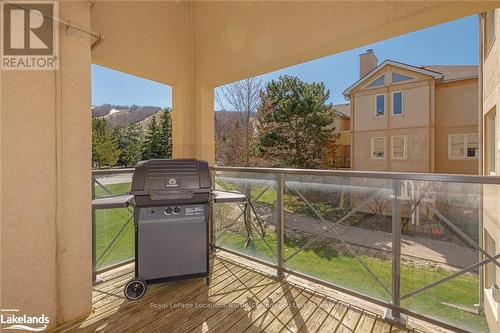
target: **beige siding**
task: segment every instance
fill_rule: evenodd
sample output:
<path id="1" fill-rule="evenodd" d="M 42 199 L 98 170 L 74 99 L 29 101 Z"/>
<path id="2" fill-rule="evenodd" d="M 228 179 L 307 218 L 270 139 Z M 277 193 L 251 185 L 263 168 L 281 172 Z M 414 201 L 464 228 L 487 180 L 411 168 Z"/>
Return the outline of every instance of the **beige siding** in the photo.
<path id="1" fill-rule="evenodd" d="M 410 88 L 403 87 L 400 89 L 396 88 L 392 88 L 389 97 L 389 105 L 391 109 L 390 122 L 390 128 L 406 128 L 413 127 L 428 126 L 429 122 L 429 92 L 428 85 L 420 87 Z M 403 95 L 403 113 L 399 115 L 392 115 L 392 91 L 402 91 Z"/>
<path id="2" fill-rule="evenodd" d="M 448 159 L 448 134 L 456 134 L 477 133 L 477 78 L 445 83 L 439 83 L 435 84 L 434 79 L 421 74 L 400 70 L 396 71 L 415 78 L 408 82 L 393 84 L 381 88 L 365 90 L 361 87 L 353 93 L 354 98 L 353 108 L 354 164 L 353 169 L 362 170 L 375 170 L 425 172 L 460 173 L 474 174 L 478 173 L 478 161 L 468 159 L 458 160 Z M 371 159 L 371 137 L 379 135 L 387 137 L 387 148 L 386 161 Z M 403 135 L 407 137 L 407 157 L 403 159 L 391 159 L 391 139 L 392 135 Z M 393 115 L 392 97 L 394 92 L 403 92 L 403 114 Z M 380 94 L 385 94 L 385 115 L 381 117 L 375 117 L 375 97 Z M 389 66 L 386 72 L 394 69 Z"/>
<path id="3" fill-rule="evenodd" d="M 428 149 L 430 137 L 428 128 L 406 128 L 402 129 L 398 129 L 379 131 L 357 132 L 354 139 L 355 151 L 356 170 L 386 171 L 419 172 L 428 172 L 429 168 L 429 158 Z M 406 159 L 393 159 L 391 148 L 391 136 L 406 136 Z M 371 158 L 371 137 L 386 137 L 386 150 L 385 159 L 381 160 Z"/>
<path id="4" fill-rule="evenodd" d="M 359 170 L 428 172 L 432 172 L 432 168 L 430 148 L 431 136 L 431 123 L 430 118 L 432 113 L 431 92 L 430 86 L 432 81 L 427 77 L 420 74 L 412 73 L 416 79 L 406 83 L 402 83 L 382 88 L 363 90 L 354 93 L 354 106 L 353 110 L 354 116 L 354 169 Z M 406 159 L 392 159 L 391 152 L 391 136 L 400 135 L 406 136 Z M 371 158 L 371 137 L 382 136 L 386 137 L 386 160 L 379 160 Z M 392 115 L 392 92 L 402 91 L 403 95 L 403 114 Z M 375 117 L 376 95 L 385 94 L 385 115 L 381 117 Z"/>
<path id="5" fill-rule="evenodd" d="M 436 85 L 436 137 L 435 146 L 436 172 L 447 173 L 455 173 L 478 174 L 478 160 L 463 159 L 457 160 L 448 157 L 449 134 L 457 134 L 478 133 L 477 120 L 477 78 L 465 81 L 443 84 Z"/>
<path id="6" fill-rule="evenodd" d="M 496 174 L 499 175 L 500 152 L 499 150 L 500 132 L 498 117 L 499 117 L 500 95 L 500 10 L 496 9 L 496 40 L 491 46 L 483 50 L 483 122 L 485 119 L 485 115 L 489 112 L 496 109 L 497 118 L 496 121 L 496 138 L 495 140 L 497 145 L 495 153 L 496 165 Z M 483 202 L 483 222 L 485 231 L 489 233 L 496 242 L 496 247 L 495 252 L 499 254 L 500 248 L 500 205 L 498 204 L 500 196 L 500 186 L 484 186 L 483 193 L 484 197 Z M 489 327 L 492 332 L 500 332 L 500 319 L 499 304 L 492 299 L 490 290 L 485 290 L 484 308 Z M 486 167 L 487 161 L 486 135 L 483 135 L 483 141 L 485 154 L 483 154 L 483 168 Z M 496 266 L 496 283 L 500 285 L 500 270 Z M 483 28 L 483 42 L 486 37 L 484 33 L 484 25 Z M 487 134 L 487 129 L 485 126 L 485 134 Z M 482 172 L 487 172 L 484 168 Z"/>
<path id="7" fill-rule="evenodd" d="M 386 129 L 388 125 L 387 106 L 387 96 L 386 99 L 386 109 L 385 116 L 381 117 L 376 117 L 375 112 L 375 100 L 378 93 L 373 95 L 357 96 L 355 98 L 355 109 L 356 115 L 354 119 L 354 130 L 356 131 L 377 130 Z"/>

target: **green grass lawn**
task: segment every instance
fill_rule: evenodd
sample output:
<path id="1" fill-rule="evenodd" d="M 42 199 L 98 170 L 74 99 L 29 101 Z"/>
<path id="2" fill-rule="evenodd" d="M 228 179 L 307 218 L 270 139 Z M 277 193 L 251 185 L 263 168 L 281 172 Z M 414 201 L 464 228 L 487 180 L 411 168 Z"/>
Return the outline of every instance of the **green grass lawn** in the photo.
<path id="1" fill-rule="evenodd" d="M 132 217 L 132 213 L 125 208 L 118 208 L 116 209 L 104 209 L 96 210 L 96 269 L 98 270 L 125 261 L 134 257 L 134 227 L 133 220 L 126 222 Z M 120 235 L 107 251 L 103 253 L 120 231 L 124 227 L 123 231 Z"/>
<path id="2" fill-rule="evenodd" d="M 276 189 L 273 186 L 255 185 L 251 187 L 250 196 L 253 202 L 258 202 L 274 209 L 276 203 L 277 197 Z M 297 196 L 286 192 L 283 199 L 285 211 L 312 217 L 317 217 L 304 202 Z M 310 203 L 322 216 L 327 217 L 338 209 L 327 203 L 319 202 L 312 202 Z M 236 190 L 241 192 L 245 192 L 244 188 L 235 185 L 235 184 L 219 182 L 225 190 Z"/>
<path id="3" fill-rule="evenodd" d="M 126 225 L 120 235 L 104 254 L 103 253 L 123 227 L 132 216 L 132 214 L 127 208 L 119 208 L 115 209 L 102 209 L 96 210 L 96 270 L 108 267 L 114 264 L 119 263 L 134 257 L 134 229 L 133 220 Z M 105 185 L 106 189 L 114 195 L 118 195 L 127 194 L 130 190 L 131 182 L 121 183 Z M 95 185 L 96 199 L 111 195 L 99 185 Z"/>
<path id="4" fill-rule="evenodd" d="M 402 302 L 402 306 L 415 312 L 424 314 L 475 332 L 488 332 L 487 325 L 484 316 L 475 314 L 443 304 L 442 302 L 472 308 L 478 301 L 478 276 L 474 274 L 466 274 L 410 298 Z M 286 264 L 288 268 L 385 301 L 390 302 L 390 296 L 354 257 L 343 255 L 338 255 L 335 251 L 324 247 L 306 250 L 295 256 Z M 420 268 L 402 263 L 401 270 L 401 295 L 405 294 L 451 274 L 450 271 L 440 268 L 436 269 Z M 220 238 L 225 240 L 220 245 L 248 255 L 255 256 L 265 260 L 272 261 L 274 257 L 269 249 L 262 240 L 257 238 L 245 249 L 245 235 L 228 232 L 225 236 Z M 362 260 L 388 289 L 391 290 L 391 261 L 362 256 Z M 285 249 L 285 257 L 295 252 L 299 247 L 287 241 Z M 275 235 L 269 235 L 265 238 L 269 244 L 275 244 Z"/>
<path id="5" fill-rule="evenodd" d="M 119 195 L 128 194 L 130 190 L 131 186 L 131 182 L 127 182 L 125 183 L 109 184 L 103 185 L 108 191 L 112 193 L 112 195 Z M 107 196 L 111 195 L 100 186 L 96 184 L 95 187 L 95 194 L 96 198 L 99 198 Z"/>

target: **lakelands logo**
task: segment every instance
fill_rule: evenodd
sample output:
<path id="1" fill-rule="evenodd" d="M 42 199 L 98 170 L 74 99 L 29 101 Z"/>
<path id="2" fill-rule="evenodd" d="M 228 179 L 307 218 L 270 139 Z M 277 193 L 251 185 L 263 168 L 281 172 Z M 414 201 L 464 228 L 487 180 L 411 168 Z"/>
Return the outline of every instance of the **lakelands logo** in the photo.
<path id="1" fill-rule="evenodd" d="M 58 7 L 57 2 L 51 1 L 2 1 L 1 12 L 2 45 L 1 46 L 1 68 L 5 70 L 53 70 L 57 69 L 58 35 L 58 25 L 57 21 L 58 11 Z"/>
<path id="2" fill-rule="evenodd" d="M 36 332 L 40 332 L 46 330 L 48 326 L 49 322 L 49 317 L 43 314 L 39 316 L 29 316 L 25 314 L 20 314 L 18 309 L 1 309 L 0 318 L 0 322 L 2 329 L 7 330 L 24 330 Z"/>

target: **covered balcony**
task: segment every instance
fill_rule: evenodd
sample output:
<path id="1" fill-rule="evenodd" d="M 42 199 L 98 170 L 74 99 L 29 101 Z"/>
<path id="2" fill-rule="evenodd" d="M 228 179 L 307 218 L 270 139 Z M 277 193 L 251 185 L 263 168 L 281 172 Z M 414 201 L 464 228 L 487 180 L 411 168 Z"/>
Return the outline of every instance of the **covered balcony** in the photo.
<path id="1" fill-rule="evenodd" d="M 1 71 L 1 186 L 1 309 L 17 309 L 21 314 L 49 317 L 46 329 L 60 331 L 183 331 L 274 332 L 289 331 L 314 332 L 499 331 L 498 288 L 485 289 L 484 281 L 495 282 L 499 264 L 495 240 L 500 238 L 498 201 L 500 181 L 498 177 L 425 174 L 215 167 L 214 163 L 214 87 L 444 22 L 500 7 L 500 1 L 255 2 L 153 1 L 59 1 L 59 68 L 55 71 Z M 129 191 L 131 169 L 91 171 L 91 116 L 90 67 L 93 63 L 173 86 L 173 158 L 199 158 L 211 163 L 215 189 L 246 193 L 248 202 L 212 205 L 210 243 L 212 250 L 211 284 L 196 280 L 152 285 L 143 301 L 129 302 L 123 298 L 123 284 L 133 275 L 133 216 L 123 201 Z M 116 206 L 99 205 L 104 197 Z M 483 233 L 486 224 L 494 234 Z"/>
<path id="2" fill-rule="evenodd" d="M 124 299 L 122 287 L 132 274 L 130 265 L 134 256 L 133 215 L 130 208 L 122 208 L 130 189 L 131 169 L 95 170 L 93 222 L 94 240 L 94 313 L 71 328 L 114 330 L 122 325 L 144 330 L 217 331 L 231 330 L 276 332 L 282 330 L 301 331 L 381 332 L 415 330 L 431 333 L 439 328 L 454 331 L 488 331 L 488 323 L 481 305 L 490 294 L 483 286 L 483 274 L 490 274 L 499 255 L 482 246 L 481 233 L 483 223 L 490 223 L 497 213 L 496 201 L 500 180 L 494 177 L 428 174 L 282 169 L 213 167 L 215 189 L 245 193 L 250 200 L 231 203 L 212 203 L 210 242 L 213 253 L 212 282 L 209 287 L 193 292 L 186 285 L 199 287 L 203 282 L 173 283 L 152 287 L 144 301 L 131 304 Z M 135 311 L 145 314 L 144 320 L 136 320 L 136 325 L 118 320 Z M 324 311 L 325 304 L 336 309 Z M 289 287 L 292 297 L 285 297 Z M 178 321 L 176 313 L 185 319 Z"/>

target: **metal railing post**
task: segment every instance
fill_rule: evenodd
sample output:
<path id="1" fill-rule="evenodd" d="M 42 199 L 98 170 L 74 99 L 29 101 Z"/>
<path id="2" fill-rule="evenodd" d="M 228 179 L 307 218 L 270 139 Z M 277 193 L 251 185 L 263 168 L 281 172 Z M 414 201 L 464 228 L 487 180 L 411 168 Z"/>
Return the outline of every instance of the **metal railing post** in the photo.
<path id="1" fill-rule="evenodd" d="M 392 299 L 391 304 L 400 308 L 401 295 L 400 290 L 400 275 L 401 241 L 401 207 L 400 203 L 401 189 L 401 180 L 394 180 L 393 185 L 392 219 Z M 404 325 L 406 324 L 406 318 L 397 309 L 387 309 L 385 317 L 388 320 Z"/>
<path id="2" fill-rule="evenodd" d="M 484 230 L 483 212 L 484 190 L 484 185 L 480 185 L 480 196 L 478 214 L 478 240 L 479 246 L 483 248 L 485 247 L 484 242 L 484 233 L 483 228 Z M 479 268 L 479 304 L 477 305 L 477 309 L 478 313 L 484 313 L 484 287 L 485 289 L 484 280 L 484 272 L 485 266 Z M 478 250 L 479 260 L 481 263 L 485 258 L 482 252 Z"/>
<path id="3" fill-rule="evenodd" d="M 96 283 L 96 212 L 94 207 L 92 207 L 92 284 Z M 92 174 L 91 179 L 91 186 L 92 200 L 94 200 L 96 196 L 95 187 L 95 176 L 96 175 Z"/>
<path id="4" fill-rule="evenodd" d="M 284 242 L 285 236 L 285 224 L 284 205 L 283 201 L 285 192 L 285 176 L 282 174 L 278 174 L 277 179 L 277 217 L 277 231 L 276 229 L 277 237 L 277 263 L 278 268 L 277 271 L 277 275 L 280 279 L 285 277 L 284 268 L 284 254 L 285 246 Z"/>

